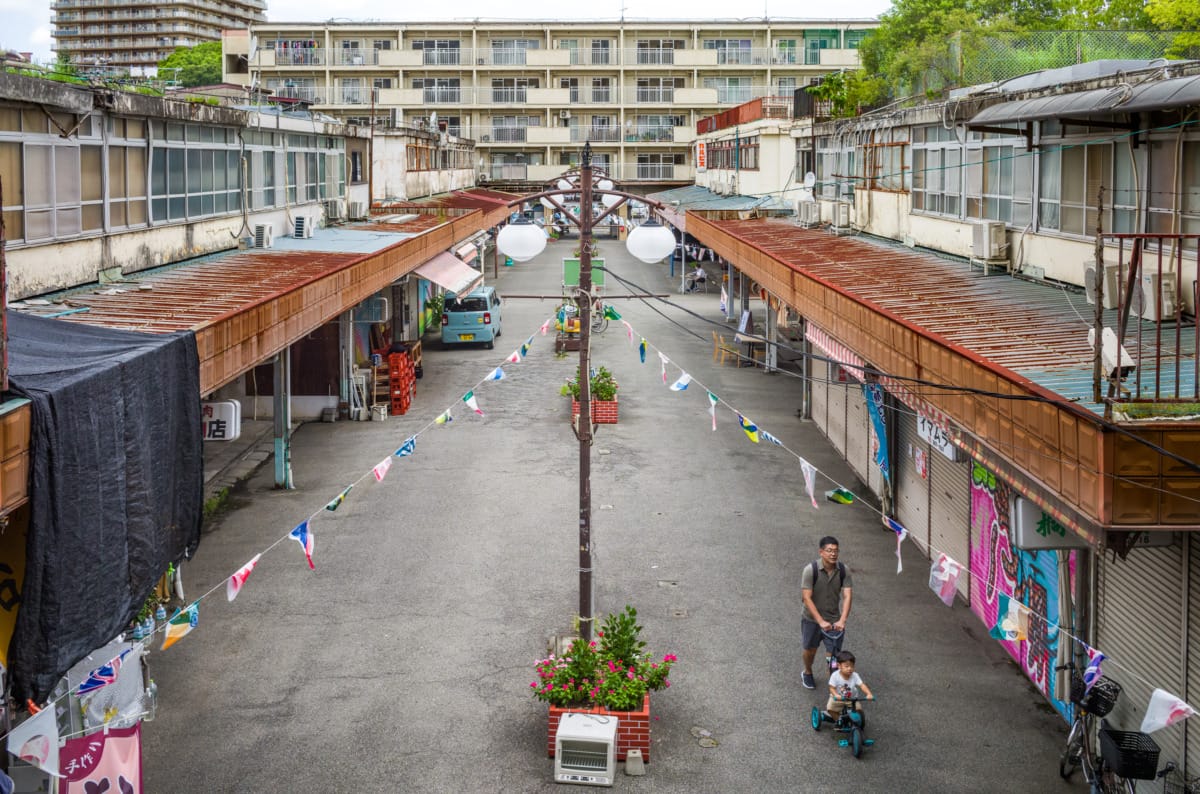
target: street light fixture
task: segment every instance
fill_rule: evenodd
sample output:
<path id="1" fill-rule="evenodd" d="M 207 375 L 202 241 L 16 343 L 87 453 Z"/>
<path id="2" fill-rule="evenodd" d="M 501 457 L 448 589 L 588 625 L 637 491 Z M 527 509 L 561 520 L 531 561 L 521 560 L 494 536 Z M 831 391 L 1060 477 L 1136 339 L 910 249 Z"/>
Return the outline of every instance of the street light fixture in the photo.
<path id="1" fill-rule="evenodd" d="M 583 148 L 578 177 L 558 179 L 554 189 L 514 201 L 510 206 L 536 200 L 561 210 L 567 221 L 576 225 L 580 230 L 579 282 L 575 296 L 580 324 L 579 367 L 579 413 L 576 434 L 579 441 L 579 608 L 580 634 L 587 642 L 592 639 L 594 629 L 591 526 L 590 459 L 593 434 L 591 418 L 590 357 L 590 333 L 592 305 L 592 280 L 593 228 L 627 201 L 634 199 L 661 210 L 663 205 L 640 196 L 614 190 L 612 181 L 606 178 L 594 179 L 589 141 Z M 652 219 L 629 232 L 625 243 L 631 254 L 643 262 L 658 262 L 672 252 L 676 244 L 674 236 L 668 229 Z M 545 232 L 525 218 L 505 227 L 497 237 L 497 248 L 517 261 L 528 261 L 543 251 L 546 244 Z M 577 194 L 579 198 L 579 217 L 566 211 L 560 200 Z M 594 202 L 597 197 L 605 208 L 597 214 Z"/>

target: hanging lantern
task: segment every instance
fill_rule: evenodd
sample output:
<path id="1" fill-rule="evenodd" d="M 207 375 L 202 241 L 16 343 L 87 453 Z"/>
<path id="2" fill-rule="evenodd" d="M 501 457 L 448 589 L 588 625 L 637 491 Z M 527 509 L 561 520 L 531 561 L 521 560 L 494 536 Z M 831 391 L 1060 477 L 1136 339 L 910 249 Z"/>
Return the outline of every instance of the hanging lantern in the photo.
<path id="1" fill-rule="evenodd" d="M 626 244 L 629 251 L 634 257 L 646 263 L 655 263 L 660 261 L 670 254 L 675 248 L 677 243 L 673 233 L 652 216 L 647 221 L 630 232 Z"/>
<path id="2" fill-rule="evenodd" d="M 505 226 L 497 235 L 496 244 L 499 250 L 517 262 L 525 262 L 535 257 L 545 249 L 547 236 L 544 230 L 525 219 Z"/>

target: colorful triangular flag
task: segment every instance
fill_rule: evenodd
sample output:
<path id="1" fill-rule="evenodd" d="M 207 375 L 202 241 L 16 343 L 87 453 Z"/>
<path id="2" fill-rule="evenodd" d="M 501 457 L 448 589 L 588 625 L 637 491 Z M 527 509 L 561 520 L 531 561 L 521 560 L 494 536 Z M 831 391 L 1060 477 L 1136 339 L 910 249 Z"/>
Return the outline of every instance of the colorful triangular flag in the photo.
<path id="1" fill-rule="evenodd" d="M 779 446 L 783 446 L 783 442 L 765 430 L 760 429 L 759 434 L 761 439 L 768 442 Z"/>
<path id="2" fill-rule="evenodd" d="M 530 349 L 535 337 L 532 334 L 522 345 L 520 349 L 520 354 L 523 359 L 526 356 Z"/>
<path id="3" fill-rule="evenodd" d="M 521 359 L 521 355 L 520 350 L 514 350 L 514 352 L 507 357 L 506 361 L 510 363 L 519 363 Z"/>
<path id="4" fill-rule="evenodd" d="M 1145 716 L 1140 729 L 1142 733 L 1150 733 L 1177 723 L 1193 716 L 1196 712 L 1188 703 L 1162 689 L 1156 688 L 1152 693 Z"/>
<path id="5" fill-rule="evenodd" d="M 948 608 L 953 606 L 957 589 L 957 582 L 962 569 L 960 564 L 942 552 L 937 559 L 933 561 L 930 572 L 929 587 Z"/>
<path id="6" fill-rule="evenodd" d="M 720 295 L 719 308 L 722 313 L 726 312 L 727 308 L 727 295 L 726 290 L 724 286 L 721 287 Z"/>
<path id="7" fill-rule="evenodd" d="M 484 415 L 479 406 L 472 390 L 467 392 L 462 398 L 462 401 L 477 414 L 481 416 Z"/>
<path id="8" fill-rule="evenodd" d="M 506 373 L 499 367 L 497 367 L 489 373 L 485 380 L 502 380 L 506 378 Z"/>
<path id="9" fill-rule="evenodd" d="M 758 427 L 738 412 L 738 417 L 739 423 L 748 438 L 755 443 L 759 443 Z"/>
<path id="10" fill-rule="evenodd" d="M 261 553 L 255 555 L 251 560 L 240 568 L 227 579 L 227 600 L 232 602 L 239 593 L 248 577 L 255 567 L 261 557 Z"/>
<path id="11" fill-rule="evenodd" d="M 411 436 L 403 442 L 403 443 L 393 454 L 397 457 L 405 457 L 413 455 L 415 451 L 415 446 L 416 436 Z"/>
<path id="12" fill-rule="evenodd" d="M 338 507 L 342 504 L 354 486 L 353 483 L 344 489 L 341 493 L 332 500 L 326 504 L 325 509 L 329 511 L 336 511 Z"/>
<path id="13" fill-rule="evenodd" d="M 825 492 L 825 496 L 828 501 L 840 504 L 852 504 L 855 499 L 854 494 L 846 488 L 839 487 L 832 490 Z"/>
<path id="14" fill-rule="evenodd" d="M 663 352 L 659 351 L 658 355 L 659 355 L 661 367 L 661 373 L 662 381 L 664 385 L 667 383 L 666 367 L 669 360 Z"/>
<path id="15" fill-rule="evenodd" d="M 131 652 L 133 648 L 126 648 L 116 657 L 106 663 L 91 671 L 86 679 L 79 684 L 75 691 L 75 696 L 81 696 L 100 689 L 116 681 L 120 667 L 125 657 Z"/>
<path id="16" fill-rule="evenodd" d="M 716 415 L 716 410 L 719 400 L 719 399 L 716 395 L 709 391 L 707 395 L 709 402 L 709 411 L 712 421 L 712 430 L 715 431 L 717 426 Z"/>
<path id="17" fill-rule="evenodd" d="M 998 593 L 998 606 L 996 623 L 989 632 L 990 636 L 998 640 L 1012 642 L 1025 641 L 1028 635 L 1028 608 L 1018 600 L 1004 593 Z"/>
<path id="18" fill-rule="evenodd" d="M 306 520 L 290 531 L 289 536 L 297 541 L 303 549 L 310 569 L 316 570 L 312 557 L 315 545 L 315 538 L 309 527 L 308 521 Z"/>
<path id="19" fill-rule="evenodd" d="M 1083 643 L 1087 658 L 1087 663 L 1084 671 L 1082 677 L 1085 688 L 1085 692 L 1091 689 L 1091 688 L 1102 675 L 1101 664 L 1106 658 L 1105 654 Z"/>
<path id="20" fill-rule="evenodd" d="M 59 771 L 59 735 L 55 708 L 47 708 L 42 709 L 11 730 L 7 737 L 7 746 L 10 753 L 20 759 L 56 777 L 62 777 Z"/>
<path id="21" fill-rule="evenodd" d="M 547 335 L 549 326 L 553 322 L 554 318 L 552 317 L 546 320 L 540 327 L 540 332 L 543 336 Z"/>
<path id="22" fill-rule="evenodd" d="M 620 314 L 611 306 L 606 304 L 603 310 L 603 317 L 610 320 L 621 320 L 622 318 Z"/>
<path id="23" fill-rule="evenodd" d="M 815 498 L 815 478 L 816 470 L 814 466 L 804 459 L 800 457 L 800 463 L 803 477 L 806 489 L 813 507 L 819 509 L 817 501 Z"/>
<path id="24" fill-rule="evenodd" d="M 377 481 L 382 482 L 382 481 L 390 469 L 392 462 L 391 455 L 374 466 L 372 471 Z"/>
<path id="25" fill-rule="evenodd" d="M 621 322 L 625 327 L 627 331 L 627 336 L 631 347 L 634 343 L 634 333 L 633 329 L 631 325 L 628 321 L 622 319 Z"/>
<path id="26" fill-rule="evenodd" d="M 433 423 L 442 425 L 447 424 L 453 421 L 453 418 L 449 409 L 447 409 L 433 421 L 435 422 Z"/>
<path id="27" fill-rule="evenodd" d="M 644 364 L 646 359 L 647 345 L 645 338 L 641 338 L 639 345 L 639 355 L 641 363 Z"/>
<path id="28" fill-rule="evenodd" d="M 691 375 L 685 372 L 683 372 L 679 378 L 670 386 L 670 389 L 674 391 L 682 391 L 687 389 L 692 379 Z"/>
<path id="29" fill-rule="evenodd" d="M 903 542 L 908 536 L 908 531 L 900 523 L 889 517 L 884 516 L 884 523 L 895 532 L 897 538 L 896 545 L 897 567 L 897 575 L 902 572 L 901 546 Z"/>
<path id="30" fill-rule="evenodd" d="M 177 610 L 167 623 L 163 643 L 160 650 L 165 650 L 195 629 L 198 623 L 198 603 L 194 602 L 183 609 Z"/>

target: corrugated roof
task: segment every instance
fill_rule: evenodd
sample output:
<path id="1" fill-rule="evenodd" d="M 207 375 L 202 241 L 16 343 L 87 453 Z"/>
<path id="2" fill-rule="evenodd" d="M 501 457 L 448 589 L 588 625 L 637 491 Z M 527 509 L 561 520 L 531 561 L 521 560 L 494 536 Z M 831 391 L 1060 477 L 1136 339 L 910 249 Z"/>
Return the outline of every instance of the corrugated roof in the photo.
<path id="1" fill-rule="evenodd" d="M 1051 95 L 999 103 L 983 109 L 969 121 L 969 125 L 986 125 L 1032 121 L 1062 117 L 1109 116 L 1120 113 L 1130 113 L 1194 105 L 1200 105 L 1200 75 L 1163 80 L 1158 80 L 1134 86 L 1123 85 L 1110 88 Z"/>
<path id="2" fill-rule="evenodd" d="M 716 221 L 718 225 L 793 268 L 826 281 L 892 315 L 962 347 L 993 363 L 1098 413 L 1102 407 L 1092 402 L 1093 351 L 1087 340 L 1095 310 L 1080 293 L 1009 277 L 986 276 L 964 263 L 864 238 L 836 237 L 778 220 Z M 1174 348 L 1174 329 L 1157 341 L 1154 323 L 1131 321 L 1126 347 L 1139 365 L 1143 387 L 1152 389 L 1156 374 L 1165 385 L 1174 384 L 1177 372 L 1185 398 L 1195 387 L 1195 352 L 1194 332 L 1190 327 L 1182 335 L 1180 351 Z M 1117 312 L 1105 311 L 1105 325 L 1117 328 Z M 1153 349 L 1161 344 L 1161 357 L 1156 365 Z M 1177 352 L 1186 360 L 1180 365 Z"/>
<path id="3" fill-rule="evenodd" d="M 657 193 L 648 194 L 648 198 L 670 206 L 677 201 L 679 210 L 746 210 L 758 208 L 772 210 L 791 210 L 790 206 L 772 196 L 762 197 L 735 195 L 720 195 L 703 186 L 691 185 Z"/>

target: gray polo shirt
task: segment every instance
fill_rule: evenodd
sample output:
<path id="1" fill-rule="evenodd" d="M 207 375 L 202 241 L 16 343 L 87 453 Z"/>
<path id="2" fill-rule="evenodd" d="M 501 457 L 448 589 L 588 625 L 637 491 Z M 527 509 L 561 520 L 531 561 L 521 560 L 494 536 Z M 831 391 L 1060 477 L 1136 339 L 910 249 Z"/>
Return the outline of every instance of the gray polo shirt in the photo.
<path id="1" fill-rule="evenodd" d="M 839 585 L 839 571 L 836 565 L 831 573 L 826 572 L 822 564 L 818 560 L 816 581 L 814 582 L 812 562 L 805 565 L 802 573 L 801 590 L 812 590 L 812 598 L 818 612 L 829 622 L 835 622 L 840 618 L 841 592 Z M 852 588 L 852 579 L 849 567 L 845 566 L 845 572 L 841 587 Z M 805 608 L 803 618 L 812 621 L 811 616 Z"/>

